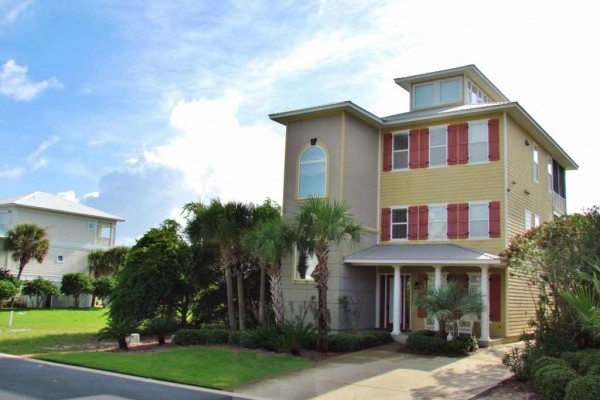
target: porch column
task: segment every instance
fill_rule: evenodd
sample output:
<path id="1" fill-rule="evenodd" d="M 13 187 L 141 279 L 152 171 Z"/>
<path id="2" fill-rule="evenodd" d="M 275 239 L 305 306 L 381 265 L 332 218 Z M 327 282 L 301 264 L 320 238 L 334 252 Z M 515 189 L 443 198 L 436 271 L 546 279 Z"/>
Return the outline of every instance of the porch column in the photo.
<path id="1" fill-rule="evenodd" d="M 490 321 L 489 320 L 489 266 L 485 265 L 486 266 L 480 266 L 481 272 L 481 290 L 480 290 L 485 309 L 482 311 L 480 319 L 481 321 L 481 335 L 479 340 L 485 343 L 489 343 L 490 339 L 489 330 Z"/>
<path id="2" fill-rule="evenodd" d="M 437 290 L 441 288 L 442 284 L 442 266 L 438 265 L 434 266 L 435 273 L 434 274 L 434 288 Z M 437 318 L 434 323 L 434 330 L 439 332 L 440 330 L 439 321 L 438 323 Z"/>
<path id="3" fill-rule="evenodd" d="M 401 332 L 401 283 L 400 285 L 401 265 L 394 265 L 394 282 L 393 305 L 393 329 L 391 334 L 394 336 L 399 336 Z"/>

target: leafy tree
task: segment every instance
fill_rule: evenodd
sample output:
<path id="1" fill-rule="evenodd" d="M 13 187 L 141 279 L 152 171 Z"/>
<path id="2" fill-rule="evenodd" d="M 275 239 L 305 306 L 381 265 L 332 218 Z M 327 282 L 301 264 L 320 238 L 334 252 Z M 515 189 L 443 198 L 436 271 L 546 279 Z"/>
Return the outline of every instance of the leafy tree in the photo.
<path id="1" fill-rule="evenodd" d="M 275 315 L 275 320 L 277 324 L 283 324 L 285 316 L 285 304 L 283 294 L 281 276 L 281 261 L 283 257 L 290 254 L 292 250 L 294 241 L 294 237 L 292 228 L 284 222 L 280 214 L 275 217 L 260 223 L 252 230 L 247 233 L 244 240 L 245 246 L 256 254 L 261 260 L 267 266 L 270 280 L 271 296 L 272 308 Z M 264 319 L 259 322 L 263 323 Z"/>
<path id="2" fill-rule="evenodd" d="M 440 327 L 439 334 L 442 338 L 446 338 L 446 324 L 449 320 L 454 319 L 456 314 L 467 315 L 479 315 L 485 308 L 481 295 L 478 293 L 469 293 L 467 289 L 463 287 L 457 282 L 449 282 L 437 289 L 429 289 L 420 296 L 418 296 L 415 303 L 416 307 L 426 310 L 428 317 L 436 319 Z"/>
<path id="3" fill-rule="evenodd" d="M 111 294 L 114 289 L 116 282 L 115 278 L 111 276 L 101 276 L 93 280 L 93 297 L 101 299 L 104 303 L 108 303 Z"/>
<path id="4" fill-rule="evenodd" d="M 0 305 L 5 301 L 14 298 L 18 293 L 19 289 L 17 284 L 11 280 L 5 279 L 0 279 Z"/>
<path id="5" fill-rule="evenodd" d="M 129 248 L 125 246 L 119 246 L 106 250 L 94 250 L 89 253 L 87 258 L 90 274 L 95 278 L 115 275 L 124 264 Z M 96 302 L 96 291 L 94 291 L 92 301 L 92 306 L 94 306 Z M 103 280 L 101 284 L 107 284 L 108 280 Z M 104 287 L 107 289 L 106 285 Z"/>
<path id="6" fill-rule="evenodd" d="M 537 300 L 535 328 L 540 335 L 551 335 L 554 342 L 558 345 L 568 344 L 585 345 L 595 338 L 590 338 L 589 330 L 582 329 L 582 321 L 578 312 L 560 293 L 577 291 L 581 284 L 580 273 L 589 274 L 593 272 L 591 265 L 600 257 L 600 213 L 597 206 L 581 214 L 575 214 L 558 217 L 511 239 L 509 246 L 502 254 L 504 260 L 510 273 L 528 281 L 533 300 Z"/>
<path id="7" fill-rule="evenodd" d="M 68 273 L 63 275 L 61 285 L 61 293 L 68 296 L 72 296 L 74 300 L 74 307 L 77 308 L 79 307 L 80 299 L 81 294 L 91 294 L 94 289 L 92 279 L 89 275 L 82 273 Z"/>
<path id="8" fill-rule="evenodd" d="M 21 223 L 16 225 L 7 232 L 7 236 L 4 240 L 4 250 L 8 252 L 12 252 L 12 258 L 15 262 L 19 262 L 18 273 L 16 279 L 20 280 L 21 276 L 26 265 L 33 259 L 37 260 L 41 264 L 48 253 L 49 243 L 45 229 L 31 223 Z"/>
<path id="9" fill-rule="evenodd" d="M 41 277 L 39 277 L 31 281 L 25 283 L 21 294 L 29 296 L 34 300 L 34 305 L 36 308 L 40 308 L 47 296 L 55 295 L 59 294 L 59 290 L 57 286 L 52 282 L 48 280 Z"/>
<path id="10" fill-rule="evenodd" d="M 357 244 L 360 240 L 360 234 L 363 229 L 361 225 L 356 223 L 349 213 L 348 205 L 336 200 L 331 202 L 327 199 L 310 197 L 305 201 L 301 203 L 294 217 L 297 243 L 300 248 L 316 255 L 318 263 L 312 275 L 318 292 L 318 336 L 317 350 L 321 352 L 328 352 L 328 324 L 330 317 L 327 306 L 328 276 L 329 278 L 328 259 L 331 245 L 336 246 L 346 242 Z"/>

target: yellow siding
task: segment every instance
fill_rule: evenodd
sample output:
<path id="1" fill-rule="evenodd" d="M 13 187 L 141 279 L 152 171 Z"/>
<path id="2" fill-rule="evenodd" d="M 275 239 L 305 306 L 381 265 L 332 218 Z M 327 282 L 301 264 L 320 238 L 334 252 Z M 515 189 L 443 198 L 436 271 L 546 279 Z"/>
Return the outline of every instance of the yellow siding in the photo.
<path id="1" fill-rule="evenodd" d="M 549 153 L 534 141 L 532 137 L 526 132 L 513 120 L 507 117 L 509 160 L 507 166 L 508 180 L 508 222 L 507 220 L 509 238 L 525 230 L 525 210 L 528 210 L 540 216 L 540 222 L 551 220 L 553 216 L 552 194 L 548 189 L 547 158 Z M 509 325 L 508 337 L 515 337 L 530 329 L 528 322 L 535 318 L 535 306 L 539 292 L 537 286 L 529 283 L 526 277 L 522 276 L 516 271 L 508 270 Z M 534 143 L 538 145 L 540 170 L 538 183 L 533 180 L 533 149 Z"/>
<path id="2" fill-rule="evenodd" d="M 498 239 L 478 240 L 454 240 L 450 242 L 490 252 L 498 253 L 504 249 L 504 233 L 506 228 L 504 224 L 504 162 L 502 156 L 500 161 L 471 165 L 467 164 L 439 167 L 386 172 L 381 172 L 380 199 L 382 208 L 404 205 L 422 205 L 458 203 L 476 201 L 501 201 L 501 227 L 502 237 Z M 504 154 L 503 121 L 501 114 L 492 114 L 471 119 L 451 120 L 433 124 L 429 126 L 450 124 L 495 118 L 500 119 L 500 154 Z M 392 131 L 407 130 L 426 127 L 429 125 L 415 125 L 389 130 Z M 410 241 L 410 243 L 436 243 L 433 241 Z"/>

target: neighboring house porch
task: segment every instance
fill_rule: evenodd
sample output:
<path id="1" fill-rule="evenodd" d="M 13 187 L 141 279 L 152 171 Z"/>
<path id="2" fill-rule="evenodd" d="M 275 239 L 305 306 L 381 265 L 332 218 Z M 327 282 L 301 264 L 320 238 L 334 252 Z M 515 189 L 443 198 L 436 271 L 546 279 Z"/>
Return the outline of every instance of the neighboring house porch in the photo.
<path id="1" fill-rule="evenodd" d="M 462 246 L 451 244 L 426 244 L 408 245 L 376 245 L 346 257 L 344 261 L 347 265 L 359 267 L 377 268 L 376 292 L 376 308 L 375 323 L 377 327 L 392 329 L 392 335 L 397 338 L 405 330 L 421 330 L 426 328 L 427 320 L 425 311 L 418 309 L 413 304 L 419 292 L 426 289 L 439 288 L 447 281 L 458 281 L 471 292 L 480 293 L 487 307 L 476 319 L 472 325 L 473 333 L 477 334 L 481 343 L 486 346 L 492 338 L 507 337 L 506 298 L 506 271 L 499 256 Z M 450 328 L 458 334 L 458 325 Z"/>

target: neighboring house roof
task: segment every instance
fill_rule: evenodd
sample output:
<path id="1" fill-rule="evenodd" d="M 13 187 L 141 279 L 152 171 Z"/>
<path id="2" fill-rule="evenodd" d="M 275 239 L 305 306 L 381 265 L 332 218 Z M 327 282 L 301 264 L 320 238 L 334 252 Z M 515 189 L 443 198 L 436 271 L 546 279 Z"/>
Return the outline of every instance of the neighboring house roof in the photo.
<path id="1" fill-rule="evenodd" d="M 453 244 L 408 244 L 406 245 L 376 245 L 348 256 L 344 260 L 346 264 L 367 265 L 437 265 L 441 264 L 446 265 L 494 265 L 501 266 L 502 262 L 499 256 L 474 249 Z"/>
<path id="2" fill-rule="evenodd" d="M 110 214 L 85 205 L 64 199 L 58 196 L 43 192 L 34 192 L 29 194 L 0 199 L 0 206 L 5 205 L 12 205 L 29 208 L 40 209 L 79 215 L 95 217 L 115 221 L 125 221 L 121 217 Z"/>
<path id="3" fill-rule="evenodd" d="M 284 125 L 289 121 L 293 120 L 319 117 L 338 113 L 342 111 L 345 111 L 366 122 L 374 126 L 379 128 L 383 126 L 383 122 L 382 119 L 350 101 L 343 101 L 345 102 L 332 103 L 318 106 L 278 113 L 270 114 L 269 118 Z"/>

